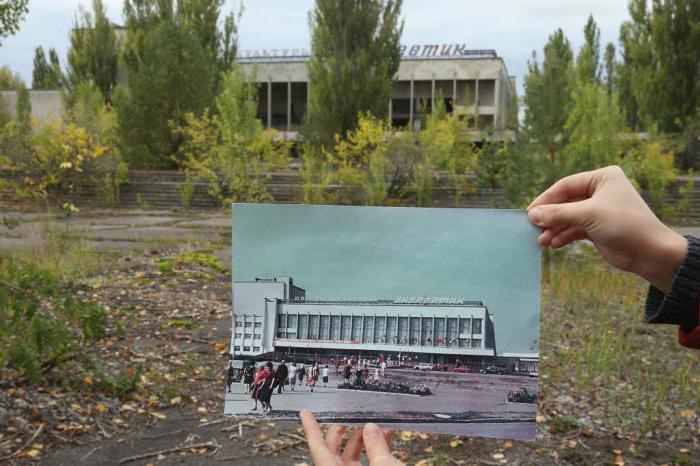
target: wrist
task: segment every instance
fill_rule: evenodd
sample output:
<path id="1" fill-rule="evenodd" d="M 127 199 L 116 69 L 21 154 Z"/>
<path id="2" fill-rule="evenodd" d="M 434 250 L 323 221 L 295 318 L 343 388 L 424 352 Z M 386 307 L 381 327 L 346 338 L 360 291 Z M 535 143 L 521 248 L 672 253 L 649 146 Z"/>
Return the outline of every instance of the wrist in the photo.
<path id="1" fill-rule="evenodd" d="M 686 256 L 688 248 L 688 243 L 686 238 L 665 226 L 663 232 L 654 238 L 654 241 L 649 246 L 644 254 L 645 258 L 638 274 L 666 295 L 669 291 L 676 273 L 676 272 Z"/>

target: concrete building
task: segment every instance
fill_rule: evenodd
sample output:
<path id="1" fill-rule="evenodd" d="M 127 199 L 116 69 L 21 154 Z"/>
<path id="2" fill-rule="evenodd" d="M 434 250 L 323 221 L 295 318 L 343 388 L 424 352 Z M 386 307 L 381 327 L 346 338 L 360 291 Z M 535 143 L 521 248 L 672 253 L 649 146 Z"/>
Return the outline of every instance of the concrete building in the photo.
<path id="1" fill-rule="evenodd" d="M 431 111 L 437 99 L 443 99 L 446 109 L 468 119 L 478 139 L 487 130 L 494 130 L 497 138 L 512 137 L 508 127 L 509 113 L 517 111 L 513 107 L 516 95 L 515 77 L 509 76 L 503 59 L 493 50 L 468 50 L 461 44 L 447 45 L 402 46 L 403 55 L 395 80 L 394 90 L 388 106 L 388 114 L 393 126 L 420 129 L 422 124 L 421 115 Z M 297 50 L 249 53 L 237 59 L 248 76 L 252 76 L 259 87 L 258 115 L 265 126 L 280 130 L 286 139 L 295 140 L 307 108 L 309 96 L 309 79 L 307 67 L 308 55 L 296 55 Z"/>
<path id="2" fill-rule="evenodd" d="M 382 354 L 388 357 L 400 354 L 411 354 L 414 359 L 429 362 L 453 362 L 458 358 L 465 362 L 471 360 L 481 364 L 494 360 L 496 346 L 493 323 L 486 306 L 480 301 L 413 299 L 400 299 L 363 301 L 357 300 L 307 300 L 303 289 L 296 286 L 291 277 L 277 277 L 246 282 L 234 282 L 233 304 L 234 310 L 231 351 L 235 358 L 271 358 L 282 355 L 307 354 L 336 356 L 361 354 L 365 357 Z"/>
<path id="3" fill-rule="evenodd" d="M 32 116 L 41 122 L 51 119 L 59 119 L 63 116 L 64 110 L 63 90 L 28 90 Z M 2 111 L 13 119 L 17 119 L 17 104 L 18 92 L 15 90 L 0 90 L 0 111 Z"/>

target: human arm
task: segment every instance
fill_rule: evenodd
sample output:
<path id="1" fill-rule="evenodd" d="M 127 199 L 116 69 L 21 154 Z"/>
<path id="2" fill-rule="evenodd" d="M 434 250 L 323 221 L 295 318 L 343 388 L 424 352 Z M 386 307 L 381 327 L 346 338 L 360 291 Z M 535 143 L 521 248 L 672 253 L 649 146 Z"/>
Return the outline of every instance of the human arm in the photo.
<path id="1" fill-rule="evenodd" d="M 529 221 L 544 229 L 538 239 L 542 246 L 559 248 L 579 239 L 589 239 L 604 259 L 617 268 L 638 274 L 651 284 L 645 308 L 645 320 L 650 323 L 670 323 L 679 325 L 682 332 L 692 332 L 698 325 L 698 298 L 700 294 L 700 243 L 696 238 L 682 236 L 661 222 L 652 212 L 619 167 L 608 167 L 570 176 L 557 182 L 535 199 L 528 208 Z M 700 330 L 697 341 L 700 346 Z"/>

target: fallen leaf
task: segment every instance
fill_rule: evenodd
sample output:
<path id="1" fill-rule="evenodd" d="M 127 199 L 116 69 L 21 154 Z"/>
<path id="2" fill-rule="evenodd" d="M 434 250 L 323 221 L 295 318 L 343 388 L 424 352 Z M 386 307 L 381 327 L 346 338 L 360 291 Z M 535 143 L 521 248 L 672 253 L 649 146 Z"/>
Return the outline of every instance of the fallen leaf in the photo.
<path id="1" fill-rule="evenodd" d="M 431 446 L 427 447 L 423 450 L 426 453 L 432 453 L 433 451 L 433 447 Z"/>
<path id="2" fill-rule="evenodd" d="M 177 396 L 170 399 L 170 404 L 173 405 L 178 405 L 182 403 L 182 396 Z"/>

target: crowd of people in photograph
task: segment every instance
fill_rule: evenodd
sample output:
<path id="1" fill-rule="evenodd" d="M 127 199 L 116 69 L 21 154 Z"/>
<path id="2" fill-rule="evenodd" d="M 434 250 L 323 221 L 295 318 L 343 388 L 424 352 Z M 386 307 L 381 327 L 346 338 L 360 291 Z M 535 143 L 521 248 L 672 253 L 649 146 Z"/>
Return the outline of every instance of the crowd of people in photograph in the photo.
<path id="1" fill-rule="evenodd" d="M 270 362 L 246 365 L 239 376 L 245 395 L 249 394 L 254 404 L 250 411 L 258 411 L 260 405 L 262 413 L 270 413 L 272 409 L 272 397 L 275 391 L 280 395 L 286 390 L 291 391 L 304 391 L 313 392 L 319 382 L 327 388 L 331 371 L 335 368 L 335 374 L 343 377 L 345 383 L 364 384 L 371 380 L 378 381 L 385 376 L 385 371 L 390 362 L 381 357 L 374 359 L 361 359 L 356 357 L 338 358 L 332 358 L 329 364 L 288 362 L 283 359 L 278 365 Z M 232 393 L 235 376 L 235 371 L 230 363 L 227 380 L 228 393 Z"/>

